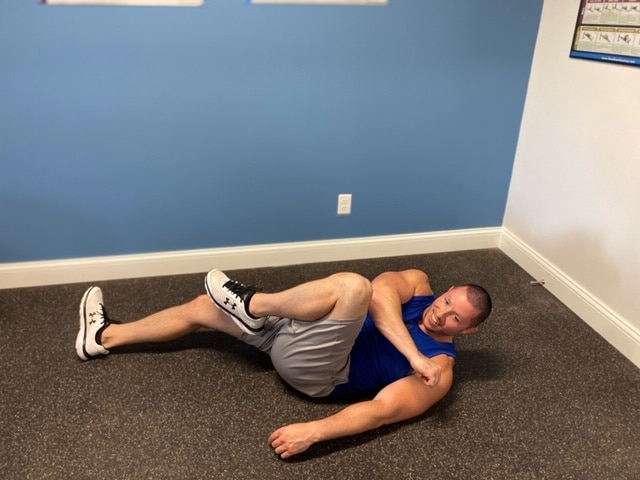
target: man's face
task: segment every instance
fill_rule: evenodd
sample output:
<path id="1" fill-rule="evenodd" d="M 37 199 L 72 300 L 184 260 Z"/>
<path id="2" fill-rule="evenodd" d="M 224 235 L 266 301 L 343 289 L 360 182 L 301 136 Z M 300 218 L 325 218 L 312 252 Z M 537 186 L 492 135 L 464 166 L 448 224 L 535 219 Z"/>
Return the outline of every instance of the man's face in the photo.
<path id="1" fill-rule="evenodd" d="M 467 287 L 451 287 L 447 292 L 437 298 L 432 305 L 423 312 L 422 325 L 425 331 L 436 338 L 441 337 L 452 337 L 461 333 L 471 333 L 477 330 L 473 327 L 473 323 L 479 312 L 467 299 Z"/>

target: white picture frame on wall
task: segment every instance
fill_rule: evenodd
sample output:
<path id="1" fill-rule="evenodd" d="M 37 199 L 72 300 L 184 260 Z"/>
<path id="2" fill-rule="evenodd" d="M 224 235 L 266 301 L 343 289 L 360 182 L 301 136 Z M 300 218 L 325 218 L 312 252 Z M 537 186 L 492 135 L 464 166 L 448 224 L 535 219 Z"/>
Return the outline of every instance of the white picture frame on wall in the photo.
<path id="1" fill-rule="evenodd" d="M 171 6 L 182 7 L 200 7 L 204 2 L 204 0 L 41 0 L 40 3 L 47 5 L 76 5 L 80 6 L 84 5 L 107 6 L 163 6 L 167 7 Z"/>
<path id="2" fill-rule="evenodd" d="M 366 6 L 369 5 L 373 6 L 386 5 L 389 0 L 246 0 L 252 4 L 292 4 L 325 5 L 362 5 Z"/>

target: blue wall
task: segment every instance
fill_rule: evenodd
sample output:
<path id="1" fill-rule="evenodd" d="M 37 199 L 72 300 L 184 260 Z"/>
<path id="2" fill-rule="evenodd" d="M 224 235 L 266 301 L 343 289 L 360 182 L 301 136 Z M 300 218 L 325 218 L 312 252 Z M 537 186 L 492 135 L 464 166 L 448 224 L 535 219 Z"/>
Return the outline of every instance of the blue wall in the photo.
<path id="1" fill-rule="evenodd" d="M 2 0 L 0 14 L 0 262 L 10 262 L 435 231 L 501 225 L 541 9 L 542 1 L 487 0 L 480 2 L 439 2 L 428 0 L 390 0 L 388 7 L 251 6 L 240 0 L 207 0 L 203 8 L 47 7 L 30 0 Z M 353 214 L 336 216 L 337 193 L 353 193 Z"/>

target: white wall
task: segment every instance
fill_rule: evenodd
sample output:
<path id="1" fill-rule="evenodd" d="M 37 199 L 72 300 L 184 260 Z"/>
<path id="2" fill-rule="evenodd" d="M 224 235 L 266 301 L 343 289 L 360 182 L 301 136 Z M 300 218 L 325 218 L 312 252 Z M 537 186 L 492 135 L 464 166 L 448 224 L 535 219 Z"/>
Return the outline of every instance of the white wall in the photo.
<path id="1" fill-rule="evenodd" d="M 638 363 L 637 341 L 640 328 L 640 156 L 640 68 L 571 58 L 569 52 L 580 0 L 545 0 L 522 123 L 505 217 L 504 227 L 544 262 L 550 265 L 607 312 L 619 331 L 636 341 L 627 344 L 625 354 Z M 586 320 L 604 334 L 609 327 Z"/>

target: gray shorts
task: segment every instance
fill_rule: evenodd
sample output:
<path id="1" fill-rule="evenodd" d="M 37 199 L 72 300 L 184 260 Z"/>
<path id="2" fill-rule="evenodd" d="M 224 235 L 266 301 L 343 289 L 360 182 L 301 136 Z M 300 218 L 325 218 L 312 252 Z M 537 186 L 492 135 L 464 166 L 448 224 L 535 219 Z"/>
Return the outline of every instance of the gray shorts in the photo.
<path id="1" fill-rule="evenodd" d="M 364 318 L 349 320 L 337 320 L 325 318 L 310 322 L 286 318 L 269 317 L 266 322 L 263 331 L 257 335 L 243 334 L 239 339 L 245 343 L 251 345 L 270 355 L 274 367 L 283 380 L 297 390 L 311 397 L 324 397 L 329 395 L 337 385 L 348 382 L 351 350 L 364 322 Z"/>

